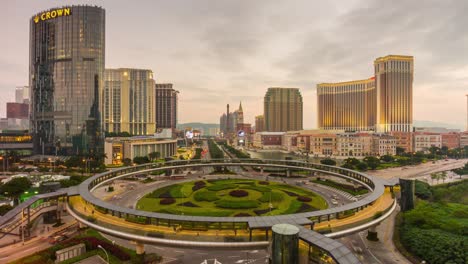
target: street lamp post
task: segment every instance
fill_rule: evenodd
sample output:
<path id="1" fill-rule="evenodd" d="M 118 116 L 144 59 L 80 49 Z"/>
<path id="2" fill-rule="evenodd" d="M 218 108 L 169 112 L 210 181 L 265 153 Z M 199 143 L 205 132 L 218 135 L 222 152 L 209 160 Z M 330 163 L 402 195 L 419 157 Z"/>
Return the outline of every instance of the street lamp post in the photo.
<path id="1" fill-rule="evenodd" d="M 105 253 L 107 258 L 107 263 L 109 264 L 110 262 L 109 261 L 109 257 L 107 251 L 100 245 L 98 245 L 98 248 L 102 249 Z"/>
<path id="2" fill-rule="evenodd" d="M 2 160 L 3 164 L 2 163 L 3 172 L 3 176 L 5 176 L 5 158 L 2 156 L 0 156 L 0 160 Z"/>

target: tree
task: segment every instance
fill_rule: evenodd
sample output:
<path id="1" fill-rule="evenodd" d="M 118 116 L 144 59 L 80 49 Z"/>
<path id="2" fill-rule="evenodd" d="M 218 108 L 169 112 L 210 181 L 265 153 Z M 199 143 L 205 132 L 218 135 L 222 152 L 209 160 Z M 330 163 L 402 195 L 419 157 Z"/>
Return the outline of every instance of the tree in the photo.
<path id="1" fill-rule="evenodd" d="M 345 164 L 349 164 L 353 165 L 353 167 L 359 164 L 361 162 L 356 158 L 348 158 L 344 160 Z"/>
<path id="2" fill-rule="evenodd" d="M 152 162 L 156 159 L 158 159 L 160 156 L 160 152 L 152 152 L 148 154 L 148 156 Z"/>
<path id="3" fill-rule="evenodd" d="M 440 150 L 441 150 L 440 148 L 435 146 L 431 146 L 429 149 L 429 152 L 434 155 L 439 154 L 440 154 Z"/>
<path id="4" fill-rule="evenodd" d="M 13 208 L 11 205 L 7 204 L 3 205 L 1 205 L 0 208 L 0 216 L 3 216 L 4 215 Z"/>
<path id="5" fill-rule="evenodd" d="M 442 155 L 448 155 L 449 151 L 448 147 L 446 146 L 442 146 L 440 150 Z"/>
<path id="6" fill-rule="evenodd" d="M 405 149 L 401 147 L 396 147 L 396 154 L 399 156 L 403 155 L 405 153 Z"/>
<path id="7" fill-rule="evenodd" d="M 18 199 L 21 194 L 29 189 L 32 185 L 29 179 L 24 177 L 19 177 L 11 180 L 5 184 L 0 187 L 0 192 L 4 195 L 13 199 L 15 205 L 19 203 Z"/>
<path id="8" fill-rule="evenodd" d="M 320 163 L 324 165 L 336 166 L 335 165 L 337 164 L 335 160 L 328 158 L 320 160 Z"/>
<path id="9" fill-rule="evenodd" d="M 440 173 L 440 177 L 443 181 L 444 184 L 446 177 L 447 179 L 447 172 L 445 171 L 441 172 Z"/>
<path id="10" fill-rule="evenodd" d="M 366 164 L 370 169 L 375 170 L 380 164 L 380 160 L 378 158 L 371 156 L 369 156 L 364 158 L 364 162 L 368 164 Z"/>
<path id="11" fill-rule="evenodd" d="M 394 157 L 390 155 L 384 155 L 379 159 L 382 160 L 384 162 L 392 162 L 394 161 Z"/>
<path id="12" fill-rule="evenodd" d="M 368 164 L 365 163 L 365 162 L 361 162 L 356 165 L 356 169 L 359 169 L 357 170 L 363 171 L 367 170 Z"/>
<path id="13" fill-rule="evenodd" d="M 147 156 L 137 156 L 139 157 L 135 157 L 133 160 L 134 163 L 139 164 L 143 164 L 148 163 L 150 162 Z"/>
<path id="14" fill-rule="evenodd" d="M 122 161 L 124 165 L 124 166 L 128 166 L 132 165 L 132 160 L 129 158 L 124 158 Z"/>
<path id="15" fill-rule="evenodd" d="M 432 185 L 433 183 L 433 181 L 437 179 L 437 181 L 439 177 L 438 173 L 434 173 L 436 172 L 432 173 L 431 172 L 430 176 L 432 180 Z"/>
<path id="16" fill-rule="evenodd" d="M 353 170 L 355 169 L 355 166 L 350 163 L 345 163 L 340 167 Z"/>
<path id="17" fill-rule="evenodd" d="M 64 165 L 69 168 L 76 167 L 81 167 L 83 166 L 82 157 L 78 156 L 71 156 L 65 161 Z"/>

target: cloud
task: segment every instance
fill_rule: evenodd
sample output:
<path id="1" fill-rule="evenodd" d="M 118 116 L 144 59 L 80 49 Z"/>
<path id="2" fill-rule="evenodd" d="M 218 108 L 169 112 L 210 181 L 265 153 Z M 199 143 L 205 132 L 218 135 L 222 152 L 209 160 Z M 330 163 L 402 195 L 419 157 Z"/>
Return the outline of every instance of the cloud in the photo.
<path id="1" fill-rule="evenodd" d="M 148 68 L 154 71 L 157 82 L 171 82 L 180 91 L 179 118 L 185 122 L 193 121 L 216 122 L 228 103 L 237 107 L 239 100 L 243 101 L 246 121 L 252 122 L 255 115 L 261 114 L 263 110 L 263 97 L 268 87 L 300 87 L 304 100 L 304 127 L 309 128 L 315 127 L 316 106 L 315 87 L 317 83 L 341 81 L 367 78 L 373 75 L 373 59 L 390 54 L 406 54 L 415 56 L 414 103 L 414 119 L 441 121 L 448 123 L 464 123 L 466 107 L 465 95 L 468 79 L 468 36 L 466 28 L 468 21 L 468 1 L 446 0 L 396 0 L 392 1 L 352 0 L 311 1 L 307 0 L 277 1 L 262 0 L 254 1 L 203 0 L 197 1 L 159 1 L 141 0 L 137 4 L 124 0 L 105 0 L 98 3 L 106 9 L 106 66 Z M 2 100 L 6 97 L 13 99 L 14 86 L 28 83 L 28 58 L 29 26 L 27 22 L 33 13 L 61 4 L 55 0 L 46 0 L 30 3 L 25 0 L 17 0 L 0 4 L 9 11 L 4 13 L 4 20 L 10 24 L 0 29 L 1 34 L 10 37 L 0 43 L 0 49 L 9 51 L 0 55 L 0 72 Z M 0 105 L 0 117 L 6 114 Z M 81 3 L 89 3 L 89 0 L 77 0 Z"/>

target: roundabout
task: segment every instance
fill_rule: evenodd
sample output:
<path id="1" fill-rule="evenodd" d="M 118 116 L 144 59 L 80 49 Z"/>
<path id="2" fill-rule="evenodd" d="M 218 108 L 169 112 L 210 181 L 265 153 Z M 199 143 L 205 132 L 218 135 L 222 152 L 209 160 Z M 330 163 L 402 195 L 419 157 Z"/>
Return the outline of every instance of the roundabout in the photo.
<path id="1" fill-rule="evenodd" d="M 346 256 L 352 255 L 346 247 L 332 239 L 373 228 L 390 215 L 396 207 L 393 191 L 394 183 L 359 172 L 339 167 L 289 160 L 225 159 L 222 160 L 189 160 L 147 164 L 117 169 L 96 175 L 89 178 L 76 188 L 69 189 L 66 206 L 69 213 L 81 223 L 109 235 L 135 242 L 137 252 L 144 253 L 144 244 L 157 244 L 171 246 L 197 248 L 263 248 L 269 245 L 273 233 L 272 227 L 277 224 L 289 224 L 298 227 L 301 248 L 310 254 L 326 254 L 339 263 L 359 263 L 342 261 L 344 257 L 340 252 L 347 251 Z M 337 205 L 330 203 L 330 197 L 336 197 L 338 193 L 328 187 L 315 183 L 318 177 L 322 179 L 331 178 L 353 183 L 369 191 L 366 195 L 341 200 Z M 140 185 L 130 182 L 131 192 L 119 201 L 113 201 L 118 195 L 97 195 L 117 182 L 149 175 L 159 175 L 163 172 L 166 176 L 157 176 L 156 182 Z M 191 172 L 181 178 L 180 173 L 187 170 Z M 274 171 L 274 176 L 270 175 L 267 171 Z"/>
<path id="2" fill-rule="evenodd" d="M 264 181 L 236 178 L 232 179 L 214 179 L 193 181 L 170 185 L 165 187 L 159 188 L 141 198 L 137 203 L 136 208 L 143 211 L 147 211 L 179 215 L 206 216 L 224 217 L 229 216 L 237 217 L 260 216 L 268 216 L 308 212 L 321 210 L 327 208 L 327 203 L 322 197 L 309 190 L 286 184 L 279 183 L 272 181 Z"/>

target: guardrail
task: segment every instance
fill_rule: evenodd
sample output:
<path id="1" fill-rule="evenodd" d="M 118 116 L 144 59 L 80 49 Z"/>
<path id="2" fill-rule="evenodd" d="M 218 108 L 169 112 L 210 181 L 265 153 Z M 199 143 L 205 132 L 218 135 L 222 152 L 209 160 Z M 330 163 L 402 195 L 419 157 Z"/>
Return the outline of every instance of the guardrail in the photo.
<path id="1" fill-rule="evenodd" d="M 220 160 L 203 160 L 173 161 L 160 164 L 148 164 L 132 167 L 128 167 L 96 175 L 88 179 L 79 186 L 79 193 L 85 201 L 114 215 L 132 216 L 159 219 L 166 219 L 170 221 L 209 222 L 249 222 L 250 220 L 259 217 L 212 217 L 192 216 L 174 215 L 159 213 L 141 211 L 122 207 L 111 204 L 94 197 L 90 192 L 101 185 L 118 178 L 140 173 L 148 173 L 152 171 L 178 169 L 193 167 L 218 166 L 244 166 L 273 167 L 294 170 L 305 170 L 316 171 L 356 181 L 370 189 L 372 193 L 364 198 L 356 202 L 341 206 L 319 211 L 294 214 L 298 219 L 313 218 L 320 218 L 325 215 L 327 219 L 339 213 L 349 210 L 357 211 L 371 204 L 383 194 L 385 188 L 382 180 L 362 173 L 338 167 L 290 160 L 283 161 L 273 160 L 243 159 L 223 159 L 221 163 Z M 267 216 L 261 217 L 267 220 L 286 221 L 287 217 L 283 215 L 277 216 Z"/>

